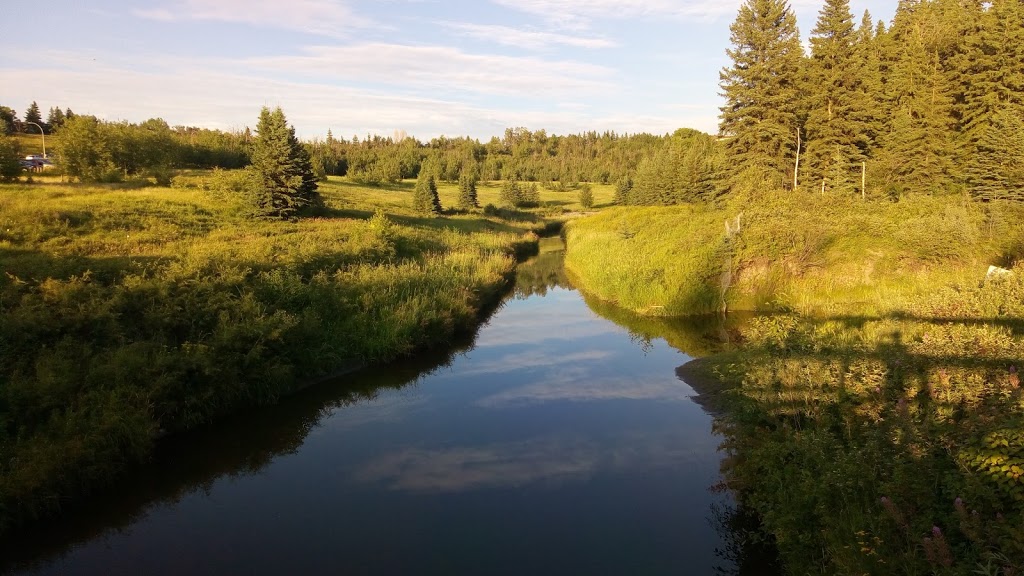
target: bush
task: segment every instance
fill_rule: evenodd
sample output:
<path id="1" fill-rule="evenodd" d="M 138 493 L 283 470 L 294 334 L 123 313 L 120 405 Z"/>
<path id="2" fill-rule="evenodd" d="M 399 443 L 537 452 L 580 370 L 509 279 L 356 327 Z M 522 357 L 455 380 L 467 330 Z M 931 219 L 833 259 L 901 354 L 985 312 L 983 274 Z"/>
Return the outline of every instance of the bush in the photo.
<path id="1" fill-rule="evenodd" d="M 11 181 L 17 179 L 23 171 L 19 161 L 20 154 L 15 142 L 11 139 L 4 135 L 0 134 L 0 181 Z"/>
<path id="2" fill-rule="evenodd" d="M 579 204 L 585 209 L 589 209 L 593 207 L 594 201 L 593 193 L 590 184 L 583 184 L 580 189 L 579 196 Z"/>

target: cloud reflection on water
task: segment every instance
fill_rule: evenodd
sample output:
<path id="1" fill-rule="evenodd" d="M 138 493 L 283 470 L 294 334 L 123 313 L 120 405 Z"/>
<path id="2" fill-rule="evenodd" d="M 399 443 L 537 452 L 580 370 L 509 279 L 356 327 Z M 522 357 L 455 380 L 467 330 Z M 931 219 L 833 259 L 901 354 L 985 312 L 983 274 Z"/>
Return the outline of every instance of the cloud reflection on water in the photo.
<path id="1" fill-rule="evenodd" d="M 538 483 L 560 483 L 585 480 L 599 473 L 620 472 L 648 472 L 654 469 L 670 468 L 694 471 L 704 468 L 714 469 L 716 440 L 694 443 L 694 439 L 681 432 L 656 436 L 637 433 L 623 435 L 616 439 L 603 441 L 577 438 L 532 439 L 523 441 L 443 448 L 407 448 L 383 455 L 372 460 L 358 470 L 352 478 L 358 483 L 379 484 L 396 491 L 453 493 L 473 490 L 518 487 Z M 705 461 L 711 462 L 711 466 L 694 466 Z"/>

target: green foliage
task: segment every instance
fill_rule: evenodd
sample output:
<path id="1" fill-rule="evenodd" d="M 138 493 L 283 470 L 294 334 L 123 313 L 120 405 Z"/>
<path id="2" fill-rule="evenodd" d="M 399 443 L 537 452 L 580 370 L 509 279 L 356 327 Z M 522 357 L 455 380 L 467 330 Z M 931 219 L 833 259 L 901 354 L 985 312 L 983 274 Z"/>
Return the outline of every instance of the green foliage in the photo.
<path id="1" fill-rule="evenodd" d="M 1024 119 L 1008 107 L 995 113 L 983 130 L 975 145 L 975 155 L 969 168 L 968 180 L 973 197 L 983 200 L 1024 200 Z"/>
<path id="2" fill-rule="evenodd" d="M 796 17 L 785 0 L 746 0 L 741 6 L 735 22 L 730 26 L 732 47 L 726 51 L 733 65 L 721 71 L 720 84 L 726 103 L 721 110 L 720 133 L 726 137 L 727 168 L 731 181 L 736 182 L 742 173 L 755 166 L 773 176 L 770 181 L 791 182 L 794 168 L 798 126 L 798 107 L 800 95 L 800 71 L 803 53 L 796 24 Z"/>
<path id="3" fill-rule="evenodd" d="M 634 185 L 633 179 L 628 174 L 619 179 L 616 184 L 615 194 L 612 202 L 617 205 L 625 205 L 627 202 L 629 194 Z"/>
<path id="4" fill-rule="evenodd" d="M 285 219 L 295 217 L 301 210 L 318 202 L 317 185 L 308 153 L 295 137 L 294 128 L 289 126 L 282 110 L 278 108 L 272 111 L 264 106 L 261 112 L 257 128 L 257 137 L 253 145 L 251 171 L 253 175 L 254 187 L 247 193 L 256 215 L 262 217 Z"/>
<path id="5" fill-rule="evenodd" d="M 22 169 L 19 163 L 20 155 L 19 150 L 15 142 L 4 134 L 0 134 L 0 182 L 6 182 L 14 180 L 22 173 Z"/>
<path id="6" fill-rule="evenodd" d="M 459 192 L 458 205 L 459 209 L 466 210 L 474 209 L 479 207 L 477 195 L 477 183 L 475 175 L 469 170 L 464 169 L 459 179 Z"/>
<path id="7" fill-rule="evenodd" d="M 579 204 L 585 209 L 589 209 L 593 207 L 594 201 L 592 186 L 586 183 L 581 186 L 579 193 Z"/>
<path id="8" fill-rule="evenodd" d="M 413 195 L 413 209 L 418 213 L 430 216 L 439 214 L 441 211 L 441 206 L 437 188 L 433 174 L 425 170 L 421 174 L 416 183 Z"/>
<path id="9" fill-rule="evenodd" d="M 117 173 L 111 150 L 110 135 L 95 117 L 87 116 L 80 116 L 66 121 L 60 132 L 59 144 L 55 147 L 60 166 L 68 176 L 87 182 L 100 182 L 114 179 Z"/>
<path id="10" fill-rule="evenodd" d="M 759 512 L 765 531 L 773 535 L 789 573 L 894 573 L 977 574 L 977 567 L 998 557 L 1005 574 L 1024 566 L 1024 545 L 1021 528 L 1024 515 L 1024 429 L 1020 383 L 1015 361 L 1024 351 L 1024 341 L 1012 328 L 1024 320 L 1020 310 L 983 312 L 991 302 L 1014 300 L 1024 291 L 1020 267 L 1015 276 L 999 278 L 979 288 L 976 282 L 946 289 L 940 294 L 921 294 L 905 302 L 903 313 L 880 316 L 777 316 L 760 318 L 739 330 L 744 344 L 733 352 L 701 361 L 703 373 L 716 375 L 725 381 L 725 417 L 721 425 L 728 457 L 722 473 L 741 501 Z"/>
<path id="11" fill-rule="evenodd" d="M 811 34 L 811 51 L 805 132 L 808 140 L 806 161 L 800 178 L 815 188 L 824 180 L 826 192 L 847 193 L 852 191 L 852 168 L 865 159 L 869 143 L 863 122 L 867 111 L 863 109 L 866 100 L 858 97 L 864 77 L 862 68 L 868 63 L 858 59 L 857 44 L 858 40 L 848 0 L 827 0 L 819 13 L 817 24 Z"/>
<path id="12" fill-rule="evenodd" d="M 624 196 L 627 204 L 638 205 L 670 205 L 714 200 L 721 185 L 721 180 L 724 169 L 724 150 L 712 137 L 694 130 L 682 129 L 673 134 L 668 143 L 655 154 L 641 161 L 628 192 Z"/>
<path id="13" fill-rule="evenodd" d="M 24 114 L 24 121 L 26 124 L 31 123 L 37 124 L 41 127 L 43 123 L 39 106 L 34 100 Z M 39 129 L 38 127 L 34 127 L 31 129 Z"/>
<path id="14" fill-rule="evenodd" d="M 730 309 L 768 310 L 793 309 L 808 312 L 853 312 L 870 306 L 882 310 L 898 309 L 909 295 L 926 292 L 966 273 L 980 278 L 988 262 L 1011 261 L 1022 254 L 1022 230 L 1009 224 L 1024 215 L 1024 210 L 1014 204 L 1000 203 L 988 211 L 955 198 L 914 198 L 895 203 L 865 203 L 856 198 L 813 195 L 761 194 L 755 197 L 740 197 L 717 209 L 700 205 L 657 209 L 621 208 L 566 225 L 567 265 L 583 290 L 639 313 L 673 316 L 713 312 L 726 303 Z M 740 218 L 739 230 L 730 235 L 723 223 L 736 230 L 736 217 Z"/>
<path id="15" fill-rule="evenodd" d="M 8 135 L 16 132 L 16 126 L 17 114 L 12 108 L 5 106 L 0 106 L 0 133 L 6 134 Z"/>

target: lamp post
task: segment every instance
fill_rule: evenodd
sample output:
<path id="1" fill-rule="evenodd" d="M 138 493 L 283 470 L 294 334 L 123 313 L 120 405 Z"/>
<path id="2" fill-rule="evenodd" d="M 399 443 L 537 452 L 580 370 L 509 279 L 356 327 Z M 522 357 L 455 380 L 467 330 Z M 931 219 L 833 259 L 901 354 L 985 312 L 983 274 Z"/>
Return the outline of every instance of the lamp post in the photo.
<path id="1" fill-rule="evenodd" d="M 42 138 L 43 157 L 46 158 L 45 139 L 45 132 L 42 127 L 42 126 L 34 122 L 27 121 L 24 123 L 31 124 L 37 126 L 40 130 Z"/>

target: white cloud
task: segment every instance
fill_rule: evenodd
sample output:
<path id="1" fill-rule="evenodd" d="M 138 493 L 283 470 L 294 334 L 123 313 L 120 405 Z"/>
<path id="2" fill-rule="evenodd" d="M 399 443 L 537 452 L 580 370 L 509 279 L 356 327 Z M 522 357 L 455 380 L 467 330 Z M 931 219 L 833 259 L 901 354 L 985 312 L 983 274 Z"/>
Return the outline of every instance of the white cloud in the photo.
<path id="1" fill-rule="evenodd" d="M 641 381 L 623 377 L 604 377 L 594 374 L 584 365 L 571 368 L 564 368 L 543 381 L 515 388 L 511 388 L 484 398 L 477 402 L 478 406 L 489 408 L 506 408 L 561 401 L 578 402 L 590 402 L 614 400 L 656 400 L 664 402 L 686 402 L 693 394 L 692 388 L 675 378 L 654 379 L 648 377 Z"/>
<path id="2" fill-rule="evenodd" d="M 603 38 L 572 35 L 550 32 L 520 29 L 506 26 L 451 22 L 441 22 L 442 25 L 474 39 L 498 43 L 504 45 L 533 50 L 543 50 L 555 45 L 594 49 L 601 48 L 609 48 L 617 46 L 616 42 Z"/>
<path id="3" fill-rule="evenodd" d="M 342 36 L 348 29 L 371 25 L 371 21 L 355 14 L 345 1 L 333 0 L 291 0 L 284 2 L 277 0 L 177 0 L 169 5 L 148 9 L 138 9 L 132 12 L 139 17 L 162 21 L 204 20 L 239 23 L 265 27 L 290 29 L 328 36 Z"/>
<path id="4" fill-rule="evenodd" d="M 492 0 L 495 4 L 537 16 L 550 24 L 564 29 L 577 30 L 589 29 L 593 20 L 620 20 L 624 18 L 667 18 L 703 22 L 734 18 L 743 0 Z M 801 21 L 806 22 L 815 16 L 821 5 L 821 0 L 790 0 L 790 5 L 801 17 Z M 876 16 L 885 15 L 893 9 L 888 4 L 896 5 L 890 0 L 867 0 L 867 4 Z M 855 6 L 853 11 L 858 20 L 863 8 Z"/>
<path id="5" fill-rule="evenodd" d="M 247 66 L 274 72 L 311 75 L 328 79 L 388 84 L 411 89 L 431 88 L 439 91 L 512 95 L 521 98 L 543 98 L 559 94 L 578 94 L 582 91 L 592 92 L 609 89 L 612 70 L 599 65 L 563 60 L 547 60 L 539 58 L 467 53 L 451 47 L 376 43 L 363 43 L 344 46 L 317 46 L 305 48 L 304 54 L 251 59 L 243 61 Z"/>
<path id="6" fill-rule="evenodd" d="M 566 29 L 579 30 L 589 28 L 593 19 L 614 19 L 648 17 L 653 18 L 679 18 L 708 20 L 735 14 L 740 2 L 725 2 L 721 0 L 492 0 L 497 4 L 540 17 L 550 24 Z"/>

